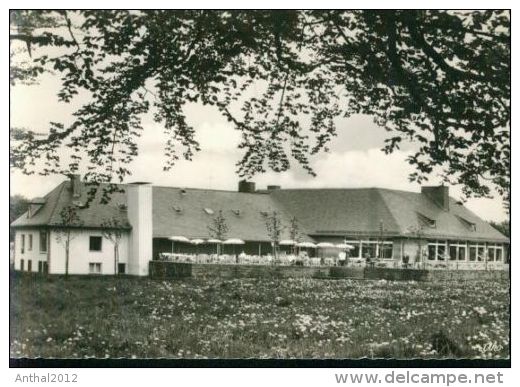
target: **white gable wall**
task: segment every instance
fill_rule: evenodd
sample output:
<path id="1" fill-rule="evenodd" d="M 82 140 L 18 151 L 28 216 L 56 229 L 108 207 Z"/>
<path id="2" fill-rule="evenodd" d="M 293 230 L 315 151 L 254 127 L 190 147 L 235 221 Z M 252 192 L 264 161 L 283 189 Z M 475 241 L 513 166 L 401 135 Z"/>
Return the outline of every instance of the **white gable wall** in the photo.
<path id="1" fill-rule="evenodd" d="M 31 261 L 31 272 L 38 272 L 38 261 L 47 262 L 47 251 L 40 251 L 40 229 L 36 228 L 25 228 L 23 229 L 19 229 L 15 231 L 15 235 L 14 260 L 15 270 L 21 270 L 21 262 L 23 259 L 24 265 L 24 271 L 28 271 L 29 261 Z M 22 252 L 22 235 L 24 235 L 25 241 L 25 245 Z M 30 236 L 32 236 L 32 249 L 29 244 Z"/>
<path id="2" fill-rule="evenodd" d="M 101 263 L 101 274 L 114 275 L 114 245 L 109 239 L 103 238 L 100 230 L 81 229 L 72 231 L 72 239 L 70 243 L 69 262 L 69 274 L 89 274 L 89 263 Z M 50 248 L 49 274 L 65 274 L 65 247 L 63 243 L 59 243 L 57 238 L 58 234 L 56 231 L 51 231 L 49 240 Z M 126 263 L 126 273 L 129 274 L 128 259 L 128 233 L 124 233 L 119 244 L 119 263 Z M 90 251 L 89 246 L 90 236 L 102 236 L 102 242 L 101 251 Z"/>

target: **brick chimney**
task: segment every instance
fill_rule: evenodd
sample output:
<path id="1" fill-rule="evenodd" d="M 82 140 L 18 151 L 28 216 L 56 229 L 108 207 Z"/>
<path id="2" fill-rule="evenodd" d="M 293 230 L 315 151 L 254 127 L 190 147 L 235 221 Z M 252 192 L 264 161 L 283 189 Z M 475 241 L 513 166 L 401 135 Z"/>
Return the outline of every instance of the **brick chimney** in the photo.
<path id="1" fill-rule="evenodd" d="M 421 187 L 421 193 L 427 197 L 437 205 L 446 211 L 449 211 L 449 186 L 439 185 L 441 186 L 425 186 Z"/>
<path id="2" fill-rule="evenodd" d="M 70 174 L 71 185 L 72 197 L 76 199 L 81 197 L 81 175 L 79 174 L 72 174 L 71 176 Z"/>
<path id="3" fill-rule="evenodd" d="M 253 193 L 256 191 L 256 187 L 254 182 L 247 181 L 245 180 L 240 180 L 238 186 L 238 192 L 245 193 Z"/>

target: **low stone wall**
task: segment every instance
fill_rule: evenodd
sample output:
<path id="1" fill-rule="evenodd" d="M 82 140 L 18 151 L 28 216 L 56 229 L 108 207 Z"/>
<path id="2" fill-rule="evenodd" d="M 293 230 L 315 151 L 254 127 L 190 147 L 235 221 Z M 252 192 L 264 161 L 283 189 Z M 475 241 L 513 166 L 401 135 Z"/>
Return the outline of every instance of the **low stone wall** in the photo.
<path id="1" fill-rule="evenodd" d="M 396 281 L 394 280 L 421 281 L 425 281 L 429 280 L 429 270 L 411 269 L 382 268 L 365 268 L 364 273 L 364 279 L 382 279 Z"/>
<path id="2" fill-rule="evenodd" d="M 428 281 L 448 281 L 452 280 L 455 281 L 478 280 L 488 279 L 490 280 L 509 279 L 509 271 L 503 270 L 490 270 L 486 271 L 480 270 L 462 270 L 458 271 L 450 270 L 433 270 L 428 272 Z"/>
<path id="3" fill-rule="evenodd" d="M 378 280 L 382 279 L 396 281 L 400 280 L 411 281 L 440 281 L 463 280 L 492 279 L 509 279 L 509 272 L 497 270 L 493 271 L 471 270 L 456 271 L 452 270 L 428 270 L 385 268 L 338 267 L 267 266 L 263 265 L 200 264 L 188 263 L 182 263 L 159 261 L 151 261 L 149 269 L 150 277 L 155 278 L 183 278 L 187 277 L 200 278 L 308 278 L 335 279 L 348 278 Z"/>
<path id="4" fill-rule="evenodd" d="M 280 266 L 252 265 L 229 265 L 221 264 L 217 265 L 209 264 L 193 264 L 192 271 L 192 277 L 197 278 L 217 277 L 226 278 L 328 278 L 329 274 L 329 268 L 323 267 Z"/>
<path id="5" fill-rule="evenodd" d="M 153 260 L 149 262 L 149 276 L 152 278 L 183 278 L 192 276 L 192 264 L 186 263 L 179 263 L 159 261 Z"/>

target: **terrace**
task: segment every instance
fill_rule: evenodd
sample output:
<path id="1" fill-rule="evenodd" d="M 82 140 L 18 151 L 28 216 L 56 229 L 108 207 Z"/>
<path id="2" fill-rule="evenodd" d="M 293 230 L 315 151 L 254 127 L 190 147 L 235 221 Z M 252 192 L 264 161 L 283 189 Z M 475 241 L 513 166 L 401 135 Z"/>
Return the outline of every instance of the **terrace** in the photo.
<path id="1" fill-rule="evenodd" d="M 448 256 L 438 260 L 408 263 L 399 260 L 380 258 L 370 258 L 348 257 L 342 260 L 338 257 L 329 256 L 323 257 L 310 257 L 305 255 L 282 254 L 275 257 L 272 255 L 254 255 L 240 254 L 236 255 L 230 254 L 194 254 L 172 253 L 159 253 L 159 261 L 212 265 L 247 265 L 270 266 L 321 267 L 383 268 L 427 270 L 509 270 L 509 265 L 499 261 L 488 261 L 484 260 L 472 261 L 466 261 L 450 260 Z"/>

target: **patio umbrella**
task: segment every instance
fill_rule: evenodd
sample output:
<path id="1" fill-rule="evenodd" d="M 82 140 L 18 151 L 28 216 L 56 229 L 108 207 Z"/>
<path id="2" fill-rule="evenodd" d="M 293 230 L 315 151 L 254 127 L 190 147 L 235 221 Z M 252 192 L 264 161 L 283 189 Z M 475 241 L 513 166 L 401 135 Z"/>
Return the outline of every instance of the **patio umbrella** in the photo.
<path id="1" fill-rule="evenodd" d="M 172 236 L 168 238 L 168 239 L 172 241 L 172 255 L 174 252 L 174 242 L 177 242 L 190 243 L 190 241 L 187 237 L 181 236 Z"/>
<path id="2" fill-rule="evenodd" d="M 233 245 L 233 254 L 235 254 L 235 245 L 244 245 L 245 243 L 243 240 L 235 238 L 230 238 L 232 239 L 228 239 L 222 243 L 225 245 Z"/>
<path id="3" fill-rule="evenodd" d="M 316 245 L 319 248 L 334 248 L 335 246 L 334 244 L 327 242 L 321 242 Z"/>
<path id="4" fill-rule="evenodd" d="M 315 248 L 317 247 L 314 243 L 310 242 L 301 242 L 296 245 L 298 247 L 311 248 Z"/>
<path id="5" fill-rule="evenodd" d="M 306 242 L 301 242 L 296 244 L 297 247 L 302 248 L 316 248 L 316 244 L 313 244 L 315 243 L 304 241 Z"/>
<path id="6" fill-rule="evenodd" d="M 335 248 L 335 245 L 331 243 L 327 242 L 321 242 L 316 245 L 316 247 L 321 249 L 328 248 Z M 321 256 L 323 259 L 323 253 L 322 251 Z"/>
<path id="7" fill-rule="evenodd" d="M 344 243 L 338 243 L 340 244 L 336 244 L 335 247 L 341 249 L 354 249 L 354 246 Z"/>

